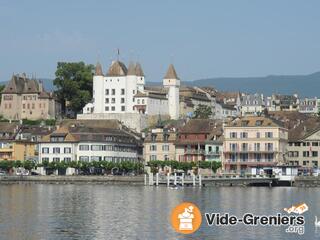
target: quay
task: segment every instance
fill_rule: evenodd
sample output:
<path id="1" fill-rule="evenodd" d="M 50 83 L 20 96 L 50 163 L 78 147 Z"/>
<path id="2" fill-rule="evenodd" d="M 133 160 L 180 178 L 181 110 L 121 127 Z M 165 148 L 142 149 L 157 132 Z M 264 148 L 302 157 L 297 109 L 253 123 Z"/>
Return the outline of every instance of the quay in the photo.
<path id="1" fill-rule="evenodd" d="M 53 184 L 116 184 L 137 185 L 144 185 L 144 180 L 143 175 L 135 176 L 115 176 L 111 175 L 103 176 L 86 176 L 82 175 L 66 176 L 48 175 L 50 176 L 0 176 L 0 184 L 24 183 L 37 183 L 42 184 L 40 183 Z"/>

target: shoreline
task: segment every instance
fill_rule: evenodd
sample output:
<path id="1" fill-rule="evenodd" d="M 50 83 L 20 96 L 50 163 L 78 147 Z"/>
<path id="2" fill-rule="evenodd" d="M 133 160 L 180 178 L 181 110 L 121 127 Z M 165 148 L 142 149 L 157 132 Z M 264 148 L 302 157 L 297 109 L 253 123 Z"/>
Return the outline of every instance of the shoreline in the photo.
<path id="1" fill-rule="evenodd" d="M 145 183 L 145 175 L 131 176 L 114 176 L 110 175 L 104 176 L 86 176 L 82 175 L 68 176 L 64 176 L 50 175 L 48 176 L 0 176 L 0 185 L 5 184 L 20 184 L 24 183 L 33 184 L 109 184 L 124 185 L 151 186 Z M 212 186 L 217 187 L 253 187 L 258 185 L 250 185 L 247 179 L 224 179 L 223 181 L 219 180 L 215 182 L 210 183 L 206 183 L 203 187 L 208 187 Z M 291 187 L 320 187 L 320 177 L 297 177 L 293 183 Z M 164 184 L 159 184 L 159 186 L 168 187 Z M 276 185 L 271 187 L 277 187 Z M 170 187 L 172 186 L 170 183 Z M 199 187 L 197 183 L 197 187 Z"/>

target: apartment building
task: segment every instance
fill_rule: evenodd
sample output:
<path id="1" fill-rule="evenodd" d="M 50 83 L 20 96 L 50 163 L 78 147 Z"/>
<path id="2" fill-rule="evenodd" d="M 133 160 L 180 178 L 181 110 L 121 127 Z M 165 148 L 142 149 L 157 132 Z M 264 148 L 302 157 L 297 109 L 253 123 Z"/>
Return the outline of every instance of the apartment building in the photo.
<path id="1" fill-rule="evenodd" d="M 302 122 L 298 125 L 289 131 L 289 140 L 287 148 L 287 160 L 290 165 L 296 165 L 302 168 L 307 169 L 319 168 L 320 164 L 320 157 L 319 153 L 320 151 L 320 122 L 318 118 L 311 118 Z"/>
<path id="2" fill-rule="evenodd" d="M 176 130 L 175 128 L 165 127 L 159 120 L 158 123 L 156 127 L 152 129 L 148 132 L 144 141 L 144 158 L 146 162 L 156 160 L 164 161 L 165 160 L 174 160 L 176 159 L 175 152 L 175 147 L 174 143 L 176 140 Z"/>
<path id="3" fill-rule="evenodd" d="M 142 161 L 142 145 L 140 137 L 131 132 L 115 120 L 83 120 L 66 123 L 62 123 L 57 130 L 48 135 L 44 136 L 39 145 L 39 158 L 40 162 L 47 161 L 51 162 L 72 161 L 82 161 L 86 162 L 95 161 L 110 161 L 114 162 L 129 161 Z"/>
<path id="4" fill-rule="evenodd" d="M 286 146 L 288 139 L 288 131 L 281 122 L 270 118 L 259 116 L 249 116 L 236 119 L 224 127 L 224 136 L 223 149 L 224 153 L 223 162 L 223 166 L 225 170 L 234 172 L 249 171 L 251 167 L 257 169 L 261 168 L 270 167 L 283 163 L 284 163 L 284 156 L 286 152 Z"/>

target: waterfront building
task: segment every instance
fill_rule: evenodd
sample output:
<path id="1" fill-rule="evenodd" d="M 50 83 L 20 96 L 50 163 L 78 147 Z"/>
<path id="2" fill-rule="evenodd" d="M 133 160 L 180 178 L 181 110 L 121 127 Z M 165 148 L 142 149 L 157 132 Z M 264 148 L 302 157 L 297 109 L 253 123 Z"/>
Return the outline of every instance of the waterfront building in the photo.
<path id="1" fill-rule="evenodd" d="M 286 154 L 288 164 L 293 165 L 299 166 L 306 169 L 310 169 L 319 168 L 320 164 L 320 154 L 319 156 L 320 148 L 320 122 L 318 118 L 310 118 L 298 124 L 293 128 L 289 132 L 289 140 L 287 148 L 287 156 Z"/>
<path id="2" fill-rule="evenodd" d="M 63 161 L 67 162 L 74 161 L 81 161 L 85 162 L 98 161 L 110 161 L 114 162 L 129 161 L 137 162 L 142 160 L 142 145 L 141 138 L 136 134 L 125 127 L 116 120 L 82 120 L 80 121 L 65 121 L 53 132 L 43 137 L 39 145 L 39 162 L 47 161 L 50 162 L 59 162 Z"/>
<path id="3" fill-rule="evenodd" d="M 207 140 L 211 141 L 213 139 L 218 139 L 223 134 L 222 129 L 222 124 L 216 120 L 208 119 L 191 119 L 179 130 L 178 137 L 175 143 L 176 151 L 176 160 L 181 161 L 202 161 L 206 160 L 206 146 Z"/>
<path id="4" fill-rule="evenodd" d="M 21 161 L 34 159 L 37 155 L 36 148 L 36 142 L 33 142 L 26 139 L 22 139 L 18 137 L 22 130 L 22 126 L 18 123 L 0 122 L 0 160 L 5 160 L 14 161 L 19 160 Z"/>
<path id="5" fill-rule="evenodd" d="M 252 94 L 246 95 L 242 97 L 241 106 L 241 114 L 242 116 L 246 116 L 255 115 L 255 116 L 260 115 L 262 114 L 265 108 L 265 102 L 263 94 L 261 94 L 255 93 L 257 94 Z"/>
<path id="6" fill-rule="evenodd" d="M 223 137 L 219 132 L 218 136 L 217 134 L 212 134 L 208 136 L 206 141 L 205 142 L 205 160 L 208 161 L 213 161 L 222 162 L 223 146 Z"/>
<path id="7" fill-rule="evenodd" d="M 60 114 L 60 104 L 54 99 L 53 93 L 45 91 L 42 82 L 35 79 L 31 79 L 27 78 L 26 74 L 18 75 L 18 74 L 12 76 L 11 80 L 6 85 L 2 93 L 1 99 L 0 112 L 3 118 L 14 120 L 28 119 L 32 120 L 41 119 L 53 119 Z"/>
<path id="8" fill-rule="evenodd" d="M 251 167 L 256 169 L 275 166 L 280 164 L 284 164 L 286 147 L 288 140 L 288 130 L 284 127 L 282 122 L 276 120 L 271 118 L 259 116 L 248 116 L 235 119 L 224 127 L 224 136 L 223 149 L 224 153 L 223 160 L 223 168 L 227 171 L 239 172 L 244 171 L 249 171 Z"/>
<path id="9" fill-rule="evenodd" d="M 176 160 L 175 151 L 175 147 L 174 143 L 176 140 L 176 129 L 173 127 L 168 127 L 162 124 L 160 118 L 155 128 L 150 129 L 146 134 L 144 142 L 144 156 L 145 162 L 156 160 L 164 161 L 165 160 Z"/>
<path id="10" fill-rule="evenodd" d="M 93 77 L 93 100 L 84 106 L 83 113 L 77 115 L 77 119 L 118 119 L 127 126 L 138 131 L 140 131 L 148 126 L 148 117 L 160 114 L 167 115 L 172 119 L 179 119 L 179 94 L 180 80 L 174 67 L 171 63 L 163 80 L 163 86 L 158 90 L 149 90 L 145 86 L 145 77 L 140 63 L 130 63 L 129 68 L 121 61 L 113 61 L 105 76 L 103 73 L 101 64 L 97 63 L 95 73 Z"/>

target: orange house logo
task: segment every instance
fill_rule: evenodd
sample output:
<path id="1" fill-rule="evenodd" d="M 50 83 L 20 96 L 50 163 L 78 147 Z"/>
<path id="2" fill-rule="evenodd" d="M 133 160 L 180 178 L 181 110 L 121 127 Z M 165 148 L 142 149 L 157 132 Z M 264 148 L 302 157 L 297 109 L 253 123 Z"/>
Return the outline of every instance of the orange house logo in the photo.
<path id="1" fill-rule="evenodd" d="M 172 211 L 171 216 L 171 224 L 174 229 L 178 232 L 184 234 L 191 234 L 198 230 L 201 225 L 202 219 L 201 213 L 199 209 L 195 204 L 188 202 L 183 202 L 175 207 Z"/>

